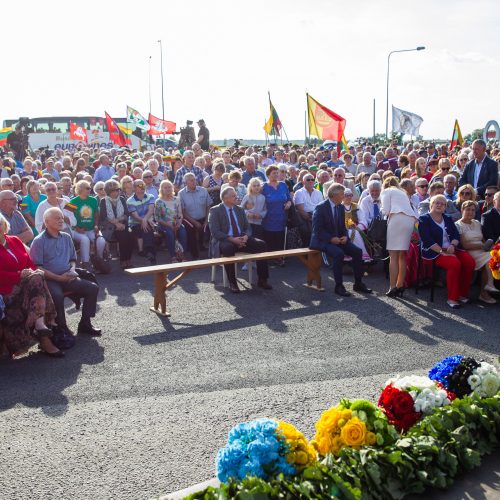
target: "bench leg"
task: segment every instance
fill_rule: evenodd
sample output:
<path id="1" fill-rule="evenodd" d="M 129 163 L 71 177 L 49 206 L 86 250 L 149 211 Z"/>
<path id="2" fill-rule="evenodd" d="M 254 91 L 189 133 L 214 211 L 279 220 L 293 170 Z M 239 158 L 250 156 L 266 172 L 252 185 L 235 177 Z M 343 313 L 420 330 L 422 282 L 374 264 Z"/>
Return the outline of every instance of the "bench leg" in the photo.
<path id="1" fill-rule="evenodd" d="M 221 268 L 222 268 L 223 278 L 223 287 L 226 288 L 227 288 L 228 284 L 228 279 L 226 271 L 224 265 L 222 265 Z"/>
<path id="2" fill-rule="evenodd" d="M 248 280 L 251 285 L 253 281 L 253 261 L 249 261 L 247 264 L 248 270 Z"/>
<path id="3" fill-rule="evenodd" d="M 211 282 L 215 283 L 216 279 L 216 267 L 218 266 L 212 266 L 211 269 Z"/>
<path id="4" fill-rule="evenodd" d="M 299 257 L 301 261 L 305 264 L 308 270 L 307 277 L 307 282 L 304 286 L 318 291 L 322 291 L 326 290 L 322 287 L 321 278 L 321 274 L 322 256 L 320 252 L 315 252 L 317 253 L 309 254 L 307 257 L 303 256 Z M 312 284 L 316 281 L 316 285 Z"/>
<path id="5" fill-rule="evenodd" d="M 150 310 L 160 315 L 169 317 L 170 313 L 166 309 L 166 299 L 167 277 L 167 273 L 157 273 L 155 276 L 154 303 L 153 307 L 150 308 Z"/>

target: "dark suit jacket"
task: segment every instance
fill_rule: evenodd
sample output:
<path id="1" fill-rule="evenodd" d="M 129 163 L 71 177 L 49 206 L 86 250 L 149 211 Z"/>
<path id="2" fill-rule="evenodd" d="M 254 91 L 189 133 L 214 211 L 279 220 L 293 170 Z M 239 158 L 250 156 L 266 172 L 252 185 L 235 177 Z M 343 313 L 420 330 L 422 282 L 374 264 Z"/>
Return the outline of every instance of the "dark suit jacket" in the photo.
<path id="1" fill-rule="evenodd" d="M 484 197 L 486 187 L 490 186 L 496 186 L 498 181 L 498 166 L 496 162 L 487 156 L 485 157 L 479 177 L 477 187 L 477 191 L 480 196 Z M 470 184 L 474 187 L 474 172 L 477 164 L 474 159 L 467 164 L 459 181 L 459 186 Z"/>
<path id="2" fill-rule="evenodd" d="M 312 233 L 309 248 L 323 251 L 333 237 L 338 237 L 349 236 L 345 225 L 345 213 L 344 206 L 340 204 L 340 224 L 335 223 L 330 203 L 331 202 L 327 199 L 316 206 L 313 213 L 312 226 Z"/>
<path id="3" fill-rule="evenodd" d="M 222 203 L 211 208 L 209 212 L 208 222 L 212 238 L 220 242 L 227 239 L 230 227 L 230 221 L 225 207 L 223 203 Z M 249 231 L 249 224 L 244 210 L 239 206 L 234 206 L 233 209 L 241 234 L 242 235 L 247 235 Z"/>
<path id="4" fill-rule="evenodd" d="M 440 255 L 429 248 L 435 244 L 442 246 L 443 242 L 443 229 L 433 221 L 430 214 L 430 213 L 420 216 L 418 229 L 421 240 L 422 250 L 422 258 L 431 260 L 436 258 Z M 443 217 L 447 234 L 450 241 L 456 240 L 460 243 L 460 235 L 451 217 L 443 214 Z"/>
<path id="5" fill-rule="evenodd" d="M 484 213 L 481 220 L 483 235 L 486 240 L 491 238 L 495 243 L 499 237 L 500 239 L 500 215 L 496 209 L 494 207 L 485 213 Z"/>

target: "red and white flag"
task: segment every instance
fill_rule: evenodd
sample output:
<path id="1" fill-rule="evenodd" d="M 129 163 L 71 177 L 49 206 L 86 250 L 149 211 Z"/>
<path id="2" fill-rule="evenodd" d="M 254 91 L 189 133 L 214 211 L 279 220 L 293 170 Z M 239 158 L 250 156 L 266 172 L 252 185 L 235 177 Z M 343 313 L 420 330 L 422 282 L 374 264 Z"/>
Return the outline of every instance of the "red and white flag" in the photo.
<path id="1" fill-rule="evenodd" d="M 87 132 L 85 128 L 74 123 L 70 123 L 70 139 L 73 140 L 77 140 L 82 141 L 88 143 L 88 141 Z"/>
<path id="2" fill-rule="evenodd" d="M 150 127 L 147 133 L 150 135 L 159 135 L 172 134 L 176 129 L 176 123 L 169 121 L 163 120 L 156 117 L 151 114 L 149 114 L 148 122 Z"/>

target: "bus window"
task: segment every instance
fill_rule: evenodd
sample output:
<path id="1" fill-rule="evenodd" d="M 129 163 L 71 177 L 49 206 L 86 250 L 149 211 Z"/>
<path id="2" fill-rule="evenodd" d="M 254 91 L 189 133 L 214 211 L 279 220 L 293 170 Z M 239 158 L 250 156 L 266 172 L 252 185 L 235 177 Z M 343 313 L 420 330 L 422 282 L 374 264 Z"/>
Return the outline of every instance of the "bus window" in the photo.
<path id="1" fill-rule="evenodd" d="M 34 124 L 35 132 L 39 133 L 42 132 L 49 132 L 49 123 L 47 122 L 35 122 Z"/>
<path id="2" fill-rule="evenodd" d="M 69 131 L 69 126 L 68 122 L 55 122 L 51 123 L 51 132 L 58 133 L 68 133 Z"/>

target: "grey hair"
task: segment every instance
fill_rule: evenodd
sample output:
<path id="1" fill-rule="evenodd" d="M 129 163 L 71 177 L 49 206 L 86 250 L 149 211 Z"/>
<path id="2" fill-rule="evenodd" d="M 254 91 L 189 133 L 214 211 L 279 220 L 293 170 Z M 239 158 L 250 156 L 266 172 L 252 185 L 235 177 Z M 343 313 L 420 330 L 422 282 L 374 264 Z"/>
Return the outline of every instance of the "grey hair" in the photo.
<path id="1" fill-rule="evenodd" d="M 43 219 L 44 223 L 49 219 L 49 217 L 53 215 L 54 214 L 59 214 L 63 215 L 63 214 L 60 208 L 56 207 L 51 207 L 45 211 L 43 215 Z"/>
<path id="2" fill-rule="evenodd" d="M 456 178 L 453 174 L 449 174 L 445 175 L 443 180 L 444 182 L 448 180 L 454 180 L 456 182 L 457 179 Z"/>
<path id="3" fill-rule="evenodd" d="M 342 184 L 333 182 L 329 187 L 327 193 L 328 198 L 333 198 L 334 195 L 340 193 L 340 192 L 344 193 L 345 189 L 345 188 Z"/>
<path id="4" fill-rule="evenodd" d="M 182 156 L 184 157 L 182 158 L 184 158 L 189 155 L 194 155 L 194 152 L 193 151 L 188 149 L 189 150 L 185 150 Z"/>
<path id="5" fill-rule="evenodd" d="M 368 190 L 372 189 L 376 189 L 381 190 L 382 186 L 380 181 L 376 180 L 372 180 L 368 182 L 367 186 Z"/>
<path id="6" fill-rule="evenodd" d="M 228 192 L 231 191 L 235 192 L 236 193 L 235 189 L 232 186 L 226 185 L 224 186 L 223 186 L 220 192 L 220 196 L 221 200 L 223 200 Z"/>
<path id="7" fill-rule="evenodd" d="M 4 233 L 7 234 L 9 233 L 10 229 L 10 225 L 7 219 L 0 213 L 0 227 L 2 227 Z"/>
<path id="8" fill-rule="evenodd" d="M 183 178 L 183 179 L 185 183 L 188 179 L 192 178 L 196 179 L 196 177 L 194 173 L 190 172 L 189 172 L 185 174 Z"/>

